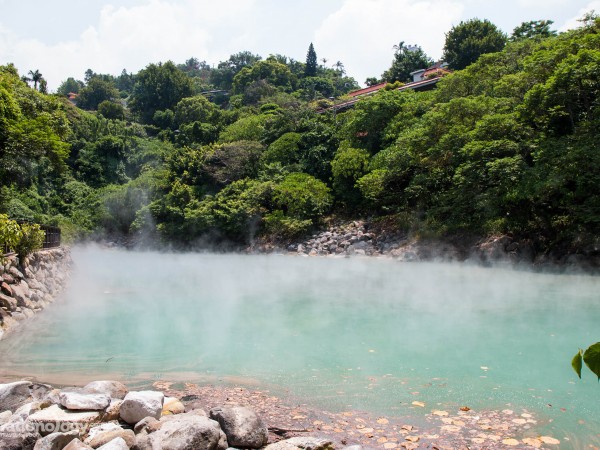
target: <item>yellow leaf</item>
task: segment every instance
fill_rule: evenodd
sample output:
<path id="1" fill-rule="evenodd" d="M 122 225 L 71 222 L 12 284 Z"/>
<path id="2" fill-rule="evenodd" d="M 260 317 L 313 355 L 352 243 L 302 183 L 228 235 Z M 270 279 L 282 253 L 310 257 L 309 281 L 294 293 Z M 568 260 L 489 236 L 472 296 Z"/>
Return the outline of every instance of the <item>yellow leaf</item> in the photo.
<path id="1" fill-rule="evenodd" d="M 548 444 L 559 445 L 560 443 L 560 441 L 559 440 L 552 437 L 546 436 L 539 437 L 543 443 Z"/>
<path id="2" fill-rule="evenodd" d="M 420 407 L 425 407 L 425 403 L 418 401 L 414 401 L 413 400 L 412 405 Z"/>
<path id="3" fill-rule="evenodd" d="M 519 445 L 520 442 L 517 440 L 512 438 L 502 439 L 502 443 L 506 445 L 513 446 Z"/>

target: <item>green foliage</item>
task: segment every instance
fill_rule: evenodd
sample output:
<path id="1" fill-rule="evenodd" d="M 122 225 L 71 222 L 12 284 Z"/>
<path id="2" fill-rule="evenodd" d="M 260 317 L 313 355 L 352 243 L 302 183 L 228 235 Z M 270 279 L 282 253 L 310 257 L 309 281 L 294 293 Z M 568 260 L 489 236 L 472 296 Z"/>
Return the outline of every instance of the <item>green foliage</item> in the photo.
<path id="1" fill-rule="evenodd" d="M 332 202 L 332 197 L 330 193 L 330 189 L 321 181 L 305 173 L 291 173 L 285 177 L 283 181 L 275 186 L 273 190 L 273 203 L 289 217 L 300 219 L 309 219 L 316 220 L 322 217 L 330 209 Z"/>
<path id="2" fill-rule="evenodd" d="M 292 239 L 297 238 L 308 233 L 313 226 L 313 221 L 309 219 L 302 220 L 286 216 L 282 210 L 276 210 L 264 216 L 264 224 L 266 233 L 271 236 L 283 239 Z"/>
<path id="3" fill-rule="evenodd" d="M 268 119 L 268 115 L 250 115 L 241 118 L 227 127 L 220 133 L 219 138 L 220 142 L 249 141 L 261 141 L 265 129 L 265 125 Z"/>
<path id="4" fill-rule="evenodd" d="M 0 249 L 6 248 L 10 250 L 14 250 L 19 243 L 22 237 L 22 232 L 21 228 L 17 222 L 9 219 L 7 215 L 3 214 L 0 214 Z"/>
<path id="5" fill-rule="evenodd" d="M 83 109 L 90 110 L 97 110 L 99 105 L 103 102 L 108 101 L 116 101 L 119 97 L 119 92 L 111 81 L 106 81 L 98 77 L 92 77 L 85 87 L 81 89 L 76 100 L 77 106 Z"/>
<path id="6" fill-rule="evenodd" d="M 174 110 L 174 125 L 177 127 L 181 127 L 182 125 L 197 122 L 214 124 L 220 119 L 219 111 L 215 105 L 207 100 L 203 95 L 185 98 L 178 102 Z"/>
<path id="7" fill-rule="evenodd" d="M 284 166 L 288 166 L 299 162 L 300 158 L 300 147 L 302 138 L 301 134 L 294 132 L 288 132 L 279 137 L 279 138 L 269 145 L 268 149 L 262 154 L 262 161 L 264 164 L 268 164 L 277 162 Z"/>
<path id="8" fill-rule="evenodd" d="M 337 197 L 346 203 L 355 204 L 359 202 L 361 198 L 360 192 L 356 186 L 357 180 L 367 173 L 370 155 L 366 150 L 353 148 L 343 144 L 338 150 L 332 162 L 333 185 L 333 189 Z"/>
<path id="9" fill-rule="evenodd" d="M 263 81 L 276 88 L 286 91 L 291 91 L 295 83 L 296 78 L 287 66 L 278 62 L 271 60 L 257 61 L 254 65 L 245 67 L 238 72 L 233 79 L 232 91 L 237 94 L 242 94 L 256 82 Z"/>
<path id="10" fill-rule="evenodd" d="M 307 77 L 315 77 L 317 74 L 317 55 L 314 49 L 312 42 L 311 42 L 308 49 L 306 59 L 304 74 Z"/>
<path id="11" fill-rule="evenodd" d="M 119 103 L 113 101 L 105 100 L 100 103 L 97 108 L 97 113 L 108 119 L 117 120 L 125 120 L 125 110 L 123 106 Z"/>
<path id="12" fill-rule="evenodd" d="M 41 229 L 39 224 L 29 224 L 25 223 L 20 226 L 21 230 L 21 237 L 15 247 L 15 251 L 21 259 L 29 255 L 34 251 L 42 248 L 45 236 L 45 232 Z"/>
<path id="13" fill-rule="evenodd" d="M 600 342 L 597 342 L 589 347 L 584 351 L 580 349 L 574 357 L 572 361 L 572 366 L 576 373 L 581 379 L 581 373 L 584 361 L 586 365 L 597 377 L 600 382 Z"/>
<path id="14" fill-rule="evenodd" d="M 78 80 L 76 80 L 71 76 L 64 81 L 60 84 L 57 90 L 57 94 L 64 96 L 66 96 L 70 93 L 77 93 L 84 87 L 84 83 Z"/>
<path id="15" fill-rule="evenodd" d="M 499 30 L 494 24 L 487 20 L 471 19 L 453 27 L 446 35 L 443 58 L 449 65 L 451 69 L 459 70 L 465 68 L 474 62 L 483 54 L 501 51 L 504 47 L 507 41 L 506 35 Z"/>
<path id="16" fill-rule="evenodd" d="M 535 21 L 522 22 L 519 26 L 515 27 L 510 38 L 511 41 L 515 41 L 523 39 L 534 39 L 545 38 L 557 35 L 557 31 L 549 29 L 554 22 L 551 20 L 537 20 Z"/>
<path id="17" fill-rule="evenodd" d="M 183 98 L 190 97 L 193 92 L 193 87 L 192 82 L 188 76 L 180 70 L 170 61 L 165 63 L 151 64 L 137 74 L 133 91 L 129 105 L 131 110 L 138 115 L 143 122 L 150 123 L 156 111 L 160 110 L 173 109 Z"/>
<path id="18" fill-rule="evenodd" d="M 394 59 L 390 68 L 382 74 L 382 79 L 390 83 L 398 81 L 403 82 L 408 82 L 412 81 L 411 73 L 417 70 L 425 69 L 433 64 L 433 60 L 424 52 L 420 46 L 414 48 L 406 46 L 403 41 L 394 46 L 395 50 Z"/>

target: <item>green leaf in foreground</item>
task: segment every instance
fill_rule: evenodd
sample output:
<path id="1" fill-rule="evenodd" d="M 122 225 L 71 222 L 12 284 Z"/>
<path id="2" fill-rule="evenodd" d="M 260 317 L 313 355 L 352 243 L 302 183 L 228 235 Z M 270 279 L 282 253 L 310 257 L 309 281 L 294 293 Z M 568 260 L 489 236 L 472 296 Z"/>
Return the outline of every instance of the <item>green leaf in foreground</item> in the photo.
<path id="1" fill-rule="evenodd" d="M 572 367 L 579 377 L 581 380 L 581 373 L 583 361 L 582 360 L 582 354 L 583 352 L 580 348 L 579 350 L 572 360 Z"/>
<path id="2" fill-rule="evenodd" d="M 588 367 L 598 378 L 600 383 L 600 342 L 597 342 L 588 348 L 583 355 L 583 360 Z"/>

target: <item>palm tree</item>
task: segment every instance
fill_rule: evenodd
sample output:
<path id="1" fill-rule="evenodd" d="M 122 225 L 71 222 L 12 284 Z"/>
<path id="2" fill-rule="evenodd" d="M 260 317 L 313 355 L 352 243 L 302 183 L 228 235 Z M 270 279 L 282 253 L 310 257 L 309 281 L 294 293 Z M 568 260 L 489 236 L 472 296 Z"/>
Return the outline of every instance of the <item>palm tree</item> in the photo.
<path id="1" fill-rule="evenodd" d="M 34 89 L 37 90 L 38 84 L 41 80 L 43 77 L 41 73 L 37 69 L 34 71 L 30 70 L 29 72 L 30 78 L 31 76 L 30 80 L 34 82 Z"/>

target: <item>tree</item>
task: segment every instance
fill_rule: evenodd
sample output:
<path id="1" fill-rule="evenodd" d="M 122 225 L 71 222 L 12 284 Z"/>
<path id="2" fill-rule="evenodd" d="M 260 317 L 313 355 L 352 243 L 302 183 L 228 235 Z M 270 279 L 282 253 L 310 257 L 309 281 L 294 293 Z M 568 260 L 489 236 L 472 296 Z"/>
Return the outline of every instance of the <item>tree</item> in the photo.
<path id="1" fill-rule="evenodd" d="M 138 114 L 143 122 L 149 123 L 157 110 L 173 109 L 178 102 L 183 98 L 191 96 L 193 92 L 193 84 L 190 78 L 175 66 L 173 62 L 169 61 L 165 63 L 151 64 L 137 74 L 132 96 L 129 104 L 132 111 Z"/>
<path id="2" fill-rule="evenodd" d="M 306 77 L 312 77 L 316 76 L 317 72 L 317 55 L 315 51 L 312 43 L 310 43 L 307 54 L 306 60 L 305 73 L 304 73 Z"/>
<path id="3" fill-rule="evenodd" d="M 102 79 L 99 77 L 92 77 L 84 88 L 80 92 L 76 101 L 78 107 L 88 110 L 96 110 L 99 104 L 105 101 L 113 101 L 119 98 L 119 93 L 113 83 Z"/>
<path id="4" fill-rule="evenodd" d="M 421 69 L 425 69 L 433 64 L 433 60 L 427 56 L 420 46 L 406 46 L 404 42 L 400 42 L 399 44 L 394 46 L 395 52 L 394 59 L 390 68 L 382 74 L 382 80 L 392 83 L 397 81 L 404 82 L 412 81 L 411 76 L 411 72 Z"/>
<path id="5" fill-rule="evenodd" d="M 28 73 L 30 76 L 29 80 L 30 79 L 34 84 L 34 89 L 37 90 L 38 88 L 38 84 L 42 79 L 42 74 L 37 69 L 34 71 L 30 70 Z"/>
<path id="6" fill-rule="evenodd" d="M 125 111 L 123 106 L 119 103 L 109 100 L 105 100 L 98 104 L 97 110 L 99 114 L 108 119 L 119 120 L 124 120 L 125 116 Z"/>
<path id="7" fill-rule="evenodd" d="M 374 77 L 369 77 L 365 80 L 365 84 L 369 87 L 374 86 L 381 83 L 381 82 L 378 78 Z"/>
<path id="8" fill-rule="evenodd" d="M 463 69 L 473 63 L 483 54 L 501 51 L 504 47 L 507 41 L 506 35 L 502 32 L 493 24 L 488 20 L 472 19 L 453 27 L 447 34 L 443 51 L 443 58 L 449 65 L 451 69 L 459 70 Z"/>
<path id="9" fill-rule="evenodd" d="M 61 83 L 57 90 L 57 94 L 64 96 L 66 96 L 70 93 L 77 93 L 84 87 L 84 83 L 73 78 L 69 76 L 69 78 Z"/>
<path id="10" fill-rule="evenodd" d="M 556 30 L 551 30 L 550 27 L 554 22 L 551 20 L 535 20 L 537 21 L 522 22 L 519 26 L 514 28 L 513 32 L 510 38 L 511 41 L 516 41 L 524 39 L 539 38 L 545 38 L 558 35 L 557 34 Z"/>

